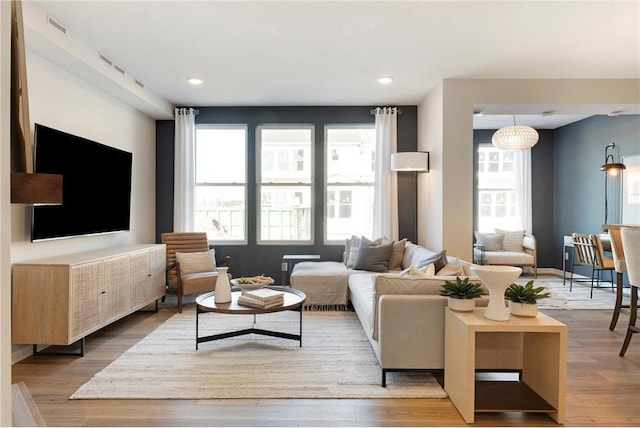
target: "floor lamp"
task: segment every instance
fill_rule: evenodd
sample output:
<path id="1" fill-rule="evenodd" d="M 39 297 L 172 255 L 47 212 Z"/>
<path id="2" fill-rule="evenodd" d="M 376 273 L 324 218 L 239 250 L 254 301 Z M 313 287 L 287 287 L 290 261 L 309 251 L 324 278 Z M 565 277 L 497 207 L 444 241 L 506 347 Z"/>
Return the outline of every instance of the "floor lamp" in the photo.
<path id="1" fill-rule="evenodd" d="M 605 202 L 605 215 L 604 224 L 607 224 L 608 216 L 608 176 L 616 177 L 622 170 L 626 169 L 625 165 L 621 163 L 616 163 L 615 159 L 613 154 L 608 152 L 611 148 L 612 152 L 615 147 L 615 143 L 612 142 L 605 147 L 605 163 L 601 166 L 600 170 L 605 172 L 604 184 Z"/>

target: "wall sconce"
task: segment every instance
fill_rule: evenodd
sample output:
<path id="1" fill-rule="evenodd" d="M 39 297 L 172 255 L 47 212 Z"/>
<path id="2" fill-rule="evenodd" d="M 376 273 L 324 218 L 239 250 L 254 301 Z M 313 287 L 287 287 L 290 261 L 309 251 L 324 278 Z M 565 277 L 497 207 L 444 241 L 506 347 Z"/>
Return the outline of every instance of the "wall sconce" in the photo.
<path id="1" fill-rule="evenodd" d="M 607 224 L 608 214 L 608 191 L 607 187 L 608 181 L 608 176 L 616 177 L 621 171 L 626 169 L 625 165 L 621 163 L 616 163 L 613 153 L 608 153 L 609 149 L 613 150 L 615 147 L 615 143 L 612 142 L 605 147 L 605 162 L 600 168 L 600 170 L 605 172 L 605 183 L 604 187 L 605 199 L 605 217 L 604 224 Z"/>
<path id="2" fill-rule="evenodd" d="M 405 172 L 403 171 L 416 172 L 429 172 L 429 152 L 400 152 L 391 154 L 391 170 Z"/>

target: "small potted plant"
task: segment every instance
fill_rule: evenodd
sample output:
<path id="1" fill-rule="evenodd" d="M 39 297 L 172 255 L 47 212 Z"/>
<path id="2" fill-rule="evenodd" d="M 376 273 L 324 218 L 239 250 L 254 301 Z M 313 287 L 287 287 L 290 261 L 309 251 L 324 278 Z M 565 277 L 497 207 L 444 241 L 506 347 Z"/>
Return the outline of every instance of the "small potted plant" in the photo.
<path id="1" fill-rule="evenodd" d="M 457 276 L 455 282 L 446 280 L 441 290 L 440 295 L 448 297 L 448 307 L 457 311 L 473 311 L 475 307 L 475 303 L 474 299 L 486 294 L 482 287 L 482 283 L 471 283 L 468 277 L 463 279 Z"/>
<path id="2" fill-rule="evenodd" d="M 513 283 L 505 290 L 505 299 L 509 301 L 509 306 L 511 314 L 518 316 L 535 317 L 538 312 L 537 301 L 551 296 L 551 295 L 544 286 L 536 287 L 534 285 L 534 281 L 530 280 L 524 285 Z"/>

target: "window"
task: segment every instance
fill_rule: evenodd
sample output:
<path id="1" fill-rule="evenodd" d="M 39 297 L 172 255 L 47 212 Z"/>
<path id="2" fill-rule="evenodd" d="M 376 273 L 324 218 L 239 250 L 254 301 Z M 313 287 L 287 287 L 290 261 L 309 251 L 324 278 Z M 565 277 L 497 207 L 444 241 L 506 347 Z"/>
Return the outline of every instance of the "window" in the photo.
<path id="1" fill-rule="evenodd" d="M 371 125 L 352 125 L 348 126 L 325 126 L 326 179 L 325 188 L 326 199 L 325 216 L 325 243 L 332 243 L 341 242 L 352 235 L 360 235 L 371 236 L 373 228 L 373 208 L 375 156 L 375 128 Z"/>
<path id="2" fill-rule="evenodd" d="M 258 126 L 256 137 L 260 161 L 257 174 L 259 202 L 258 243 L 262 244 L 299 243 L 312 243 L 312 222 L 313 126 L 282 126 Z"/>
<path id="3" fill-rule="evenodd" d="M 518 214 L 518 197 L 516 189 L 517 182 L 514 152 L 500 150 L 490 145 L 480 145 L 478 149 L 478 193 L 477 197 L 478 221 L 477 230 L 481 232 L 493 232 L 496 227 L 504 229 L 516 229 L 521 228 L 521 220 Z"/>
<path id="4" fill-rule="evenodd" d="M 207 233 L 209 240 L 217 242 L 240 243 L 246 243 L 246 224 L 246 175 L 247 127 L 240 125 L 198 125 L 196 129 L 195 176 L 195 230 Z M 224 161 L 220 161 L 221 154 L 224 154 Z"/>

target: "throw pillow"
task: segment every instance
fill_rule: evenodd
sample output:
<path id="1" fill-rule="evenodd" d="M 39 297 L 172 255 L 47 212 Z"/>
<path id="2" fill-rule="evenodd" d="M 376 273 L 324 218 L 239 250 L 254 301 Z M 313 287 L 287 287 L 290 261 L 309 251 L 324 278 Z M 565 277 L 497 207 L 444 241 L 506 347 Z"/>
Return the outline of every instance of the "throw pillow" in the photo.
<path id="1" fill-rule="evenodd" d="M 423 276 L 435 276 L 435 267 L 433 263 L 432 263 L 422 268 L 418 268 L 412 265 L 408 268 L 402 271 L 400 275 Z"/>
<path id="2" fill-rule="evenodd" d="M 353 268 L 357 255 L 361 241 L 363 237 L 359 237 L 354 235 L 350 239 L 348 247 L 348 251 L 346 254 L 346 268 Z"/>
<path id="3" fill-rule="evenodd" d="M 216 271 L 215 250 L 212 249 L 204 252 L 187 252 L 189 253 L 176 252 L 176 259 L 180 266 L 180 270 L 181 274 L 185 274 L 201 272 L 207 272 Z"/>
<path id="4" fill-rule="evenodd" d="M 523 240 L 525 232 L 524 230 L 518 230 L 512 231 L 495 228 L 495 233 L 504 235 L 502 247 L 503 250 L 508 251 L 524 252 L 523 244 Z"/>
<path id="5" fill-rule="evenodd" d="M 460 263 L 459 258 L 456 258 L 455 262 L 449 263 L 445 266 L 439 271 L 438 271 L 436 275 L 441 276 L 465 276 L 465 273 Z"/>
<path id="6" fill-rule="evenodd" d="M 484 246 L 484 251 L 501 251 L 503 248 L 503 243 L 504 235 L 496 233 L 482 233 L 476 231 L 475 234 L 476 239 L 476 243 Z"/>
<path id="7" fill-rule="evenodd" d="M 395 241 L 393 244 L 393 249 L 391 255 L 389 259 L 389 264 L 388 269 L 391 271 L 400 270 L 402 265 L 402 260 L 407 240 L 407 237 L 399 241 Z"/>
<path id="8" fill-rule="evenodd" d="M 393 242 L 376 246 L 377 245 L 365 245 L 372 242 L 365 238 L 363 238 L 361 242 L 353 268 L 356 270 L 364 270 L 374 272 L 388 272 L 388 263 L 393 247 Z"/>
<path id="9" fill-rule="evenodd" d="M 443 267 L 447 265 L 448 261 L 446 254 L 446 250 L 442 250 L 434 254 L 425 259 L 421 260 L 417 265 L 418 268 L 426 267 L 429 264 L 433 263 L 435 268 L 436 272 L 440 271 Z"/>

